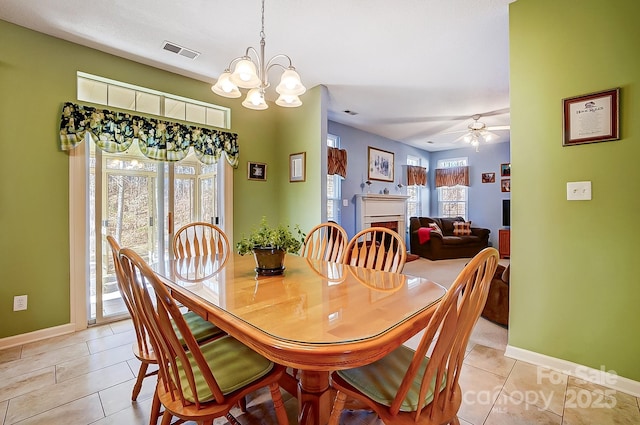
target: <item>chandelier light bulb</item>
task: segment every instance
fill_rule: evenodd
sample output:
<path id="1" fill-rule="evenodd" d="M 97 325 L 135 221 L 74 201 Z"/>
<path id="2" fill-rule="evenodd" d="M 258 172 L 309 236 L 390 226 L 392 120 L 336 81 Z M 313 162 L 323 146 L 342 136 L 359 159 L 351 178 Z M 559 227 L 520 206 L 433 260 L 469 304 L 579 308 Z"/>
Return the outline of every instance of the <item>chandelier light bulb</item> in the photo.
<path id="1" fill-rule="evenodd" d="M 298 107 L 302 105 L 301 101 L 297 95 L 289 95 L 281 94 L 277 100 L 276 99 L 276 103 L 278 106 L 287 107 Z"/>
<path id="2" fill-rule="evenodd" d="M 284 71 L 281 77 L 280 84 L 276 88 L 277 92 L 282 95 L 290 95 L 297 96 L 301 95 L 306 92 L 306 88 L 302 85 L 299 74 L 293 68 L 289 68 Z"/>
<path id="3" fill-rule="evenodd" d="M 255 88 L 260 86 L 261 81 L 257 74 L 256 65 L 249 58 L 245 58 L 237 62 L 234 71 L 230 78 L 233 83 L 242 88 Z"/>
<path id="4" fill-rule="evenodd" d="M 259 110 L 263 110 L 268 108 L 264 96 L 264 90 L 257 88 L 252 88 L 247 94 L 246 99 L 242 103 L 242 105 L 250 109 Z"/>
<path id="5" fill-rule="evenodd" d="M 216 83 L 211 88 L 213 92 L 221 96 L 229 98 L 237 98 L 241 96 L 241 93 L 238 88 L 230 79 L 231 74 L 229 70 L 227 70 L 222 74 L 221 74 Z"/>

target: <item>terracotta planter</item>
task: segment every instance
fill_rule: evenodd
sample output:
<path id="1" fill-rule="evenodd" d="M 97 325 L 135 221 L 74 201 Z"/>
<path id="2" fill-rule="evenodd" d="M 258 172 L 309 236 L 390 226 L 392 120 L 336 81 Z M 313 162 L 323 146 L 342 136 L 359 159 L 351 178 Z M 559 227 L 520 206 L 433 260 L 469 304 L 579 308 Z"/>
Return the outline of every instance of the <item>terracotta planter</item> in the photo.
<path id="1" fill-rule="evenodd" d="M 253 252 L 256 263 L 256 271 L 258 275 L 276 275 L 284 273 L 284 260 L 286 252 L 282 250 L 273 248 L 254 248 Z"/>

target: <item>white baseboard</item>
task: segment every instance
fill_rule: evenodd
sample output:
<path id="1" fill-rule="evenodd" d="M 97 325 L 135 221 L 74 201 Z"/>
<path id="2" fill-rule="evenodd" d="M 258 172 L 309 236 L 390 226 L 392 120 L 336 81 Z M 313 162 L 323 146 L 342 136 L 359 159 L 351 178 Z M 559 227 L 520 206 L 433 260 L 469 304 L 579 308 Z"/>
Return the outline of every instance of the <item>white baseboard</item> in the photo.
<path id="1" fill-rule="evenodd" d="M 505 356 L 550 369 L 571 376 L 635 396 L 640 398 L 640 382 L 619 376 L 613 372 L 602 369 L 595 369 L 565 360 L 559 359 L 535 352 L 507 345 L 505 353 Z"/>
<path id="2" fill-rule="evenodd" d="M 38 341 L 43 339 L 72 333 L 76 330 L 74 324 L 67 324 L 58 326 L 39 330 L 23 334 L 2 338 L 0 338 L 0 350 Z"/>

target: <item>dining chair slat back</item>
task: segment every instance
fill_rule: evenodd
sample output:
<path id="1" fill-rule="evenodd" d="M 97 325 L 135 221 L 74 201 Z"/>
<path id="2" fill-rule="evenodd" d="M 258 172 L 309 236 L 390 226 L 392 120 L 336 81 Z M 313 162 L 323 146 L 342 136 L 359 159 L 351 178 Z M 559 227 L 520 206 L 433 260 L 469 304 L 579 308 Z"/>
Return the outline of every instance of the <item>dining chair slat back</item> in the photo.
<path id="1" fill-rule="evenodd" d="M 343 263 L 349 265 L 390 272 L 401 273 L 407 258 L 406 245 L 398 233 L 391 229 L 383 227 L 371 227 L 362 230 L 355 235 L 349 242 L 346 248 Z"/>
<path id="2" fill-rule="evenodd" d="M 384 424 L 460 424 L 456 416 L 462 401 L 462 390 L 458 385 L 467 343 L 485 303 L 492 278 L 497 266 L 499 255 L 497 249 L 489 247 L 483 250 L 467 263 L 436 308 L 415 351 L 403 345 L 390 353 L 382 359 L 366 366 L 332 373 L 332 385 L 338 391 L 329 424 L 336 425 L 347 399 L 354 398 L 376 412 Z"/>
<path id="3" fill-rule="evenodd" d="M 131 285 L 137 302 L 142 306 L 143 318 L 151 336 L 152 344 L 158 358 L 159 370 L 156 395 L 165 408 L 162 424 L 168 424 L 173 416 L 185 421 L 194 421 L 200 423 L 212 423 L 213 419 L 226 416 L 233 424 L 235 420 L 230 413 L 231 408 L 242 401 L 244 396 L 263 387 L 269 387 L 279 425 L 286 425 L 288 421 L 278 382 L 286 369 L 270 361 L 228 335 L 217 338 L 199 345 L 186 322 L 178 305 L 166 286 L 142 258 L 133 251 L 126 248 L 119 252 L 125 274 Z"/>
<path id="4" fill-rule="evenodd" d="M 312 259 L 334 262 L 341 262 L 348 242 L 348 237 L 346 232 L 341 226 L 336 223 L 330 222 L 326 222 L 318 225 L 312 228 L 305 238 L 303 245 L 302 256 Z"/>
<path id="5" fill-rule="evenodd" d="M 223 230 L 212 224 L 205 222 L 194 222 L 181 227 L 175 234 L 173 241 L 173 249 L 175 258 L 183 258 L 187 257 L 217 255 L 221 264 L 221 268 L 230 254 L 230 245 L 227 237 Z"/>
<path id="6" fill-rule="evenodd" d="M 137 311 L 133 294 L 130 287 L 127 283 L 119 257 L 120 245 L 111 235 L 107 235 L 107 240 L 110 246 L 114 265 L 117 285 L 122 297 L 124 303 L 130 315 L 136 336 L 136 341 L 133 346 L 133 351 L 135 356 L 140 362 L 140 366 L 134 386 L 131 399 L 135 401 L 141 389 L 144 378 L 157 374 L 157 371 L 147 373 L 149 365 L 157 364 L 156 357 L 149 340 L 148 335 L 141 318 Z"/>

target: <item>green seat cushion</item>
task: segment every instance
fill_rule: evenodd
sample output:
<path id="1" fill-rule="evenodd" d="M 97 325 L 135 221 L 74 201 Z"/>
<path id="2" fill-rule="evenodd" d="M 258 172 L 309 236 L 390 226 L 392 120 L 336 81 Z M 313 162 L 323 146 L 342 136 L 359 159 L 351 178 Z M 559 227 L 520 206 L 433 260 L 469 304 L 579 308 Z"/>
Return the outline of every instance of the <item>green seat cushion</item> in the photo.
<path id="1" fill-rule="evenodd" d="M 200 346 L 201 350 L 223 394 L 228 394 L 268 374 L 273 369 L 273 363 L 235 339 L 229 336 L 225 336 Z M 189 361 L 194 372 L 196 383 L 196 389 L 200 402 L 213 401 L 213 395 L 190 353 L 188 353 Z M 185 398 L 191 402 L 195 401 L 183 369 L 178 360 L 179 374 Z"/>
<path id="2" fill-rule="evenodd" d="M 219 328 L 192 311 L 187 311 L 183 316 L 195 339 L 199 342 L 209 339 L 216 335 L 223 333 Z M 182 344 L 184 345 L 181 335 L 174 323 L 173 327 Z"/>
<path id="3" fill-rule="evenodd" d="M 400 347 L 374 363 L 357 368 L 338 371 L 337 374 L 354 387 L 373 400 L 383 405 L 390 406 L 400 386 L 414 355 L 414 351 L 404 346 Z M 417 411 L 420 383 L 430 358 L 425 357 L 410 389 L 400 408 L 404 412 Z M 425 396 L 425 405 L 433 401 L 435 381 L 435 376 Z M 445 380 L 443 380 L 440 391 L 445 388 Z"/>

